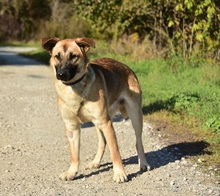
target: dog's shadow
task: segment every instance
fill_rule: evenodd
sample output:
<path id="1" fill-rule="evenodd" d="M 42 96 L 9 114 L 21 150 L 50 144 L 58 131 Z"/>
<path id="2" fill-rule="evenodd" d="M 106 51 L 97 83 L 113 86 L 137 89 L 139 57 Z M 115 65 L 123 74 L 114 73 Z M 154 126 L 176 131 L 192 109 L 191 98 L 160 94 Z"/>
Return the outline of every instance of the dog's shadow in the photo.
<path id="1" fill-rule="evenodd" d="M 195 142 L 186 142 L 174 144 L 170 145 L 158 150 L 146 153 L 145 154 L 145 155 L 150 166 L 152 170 L 157 169 L 170 163 L 180 160 L 184 157 L 197 156 L 197 155 L 206 154 L 211 154 L 211 152 L 209 152 L 205 149 L 210 145 L 207 142 L 203 141 L 199 141 Z M 110 163 L 105 163 L 100 165 L 100 166 L 96 171 L 92 171 L 92 172 L 86 175 L 80 175 L 77 177 L 78 179 L 86 177 L 86 178 L 104 172 L 106 172 L 113 168 L 112 163 L 108 162 Z M 126 159 L 123 159 L 123 163 L 126 167 L 126 165 L 138 164 L 138 158 L 137 156 L 133 156 Z M 138 176 L 142 174 L 144 172 L 138 171 L 135 172 L 128 175 L 128 179 L 129 181 Z"/>
<path id="2" fill-rule="evenodd" d="M 192 156 L 197 156 L 203 154 L 210 154 L 212 153 L 206 150 L 206 149 L 209 145 L 207 142 L 203 141 L 199 141 L 195 142 L 184 142 L 170 145 L 155 151 L 145 153 L 146 158 L 151 168 L 151 170 L 160 168 L 161 167 L 173 162 L 180 160 L 184 157 L 185 158 Z M 137 156 L 133 156 L 131 157 L 123 160 L 123 163 L 126 165 L 134 164 L 138 164 L 138 158 Z M 133 173 L 129 175 L 130 180 L 131 179 L 143 173 L 139 171 Z"/>
<path id="3" fill-rule="evenodd" d="M 151 170 L 159 168 L 175 161 L 180 160 L 184 157 L 197 156 L 203 154 L 211 154 L 211 152 L 209 152 L 205 149 L 210 145 L 207 142 L 203 141 L 198 141 L 194 142 L 184 142 L 170 145 L 160 149 L 146 153 L 145 154 L 147 161 L 151 168 Z M 103 172 L 106 172 L 113 168 L 113 167 L 112 163 L 108 162 L 108 163 L 101 164 L 99 168 L 96 170 L 86 175 L 80 175 L 76 178 L 92 177 L 90 176 L 96 175 Z M 138 158 L 137 156 L 133 156 L 126 159 L 123 159 L 123 163 L 126 167 L 126 165 L 138 164 Z M 128 180 L 132 180 L 132 178 L 134 178 L 144 173 L 139 170 L 135 172 L 128 175 Z M 120 115 L 116 115 L 113 119 L 113 122 L 118 122 L 122 121 L 122 117 Z M 82 128 L 91 127 L 95 126 L 90 122 L 82 125 Z"/>

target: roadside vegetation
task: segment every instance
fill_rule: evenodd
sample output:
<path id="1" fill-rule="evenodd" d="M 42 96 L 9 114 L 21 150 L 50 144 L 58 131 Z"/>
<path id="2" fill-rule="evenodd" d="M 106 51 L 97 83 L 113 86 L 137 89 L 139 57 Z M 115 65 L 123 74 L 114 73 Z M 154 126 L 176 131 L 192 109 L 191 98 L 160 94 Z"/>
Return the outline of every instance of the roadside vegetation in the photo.
<path id="1" fill-rule="evenodd" d="M 90 59 L 101 57 L 110 57 L 128 64 L 137 74 L 143 90 L 143 111 L 147 120 L 165 121 L 171 125 L 170 129 L 181 137 L 187 137 L 183 132 L 188 129 L 188 140 L 192 135 L 199 141 L 204 141 L 208 143 L 207 149 L 200 156 L 200 164 L 210 166 L 220 171 L 220 72 L 220 25 L 220 0 L 160 0 L 150 1 L 111 0 L 107 1 L 97 0 L 83 1 L 61 0 L 36 0 L 22 1 L 12 0 L 9 5 L 8 1 L 0 1 L 0 44 L 15 43 L 28 43 L 35 46 L 39 49 L 25 55 L 48 64 L 49 60 L 49 55 L 41 49 L 40 42 L 41 37 L 57 37 L 61 38 L 82 37 L 92 37 L 97 40 L 96 48 L 90 50 Z"/>

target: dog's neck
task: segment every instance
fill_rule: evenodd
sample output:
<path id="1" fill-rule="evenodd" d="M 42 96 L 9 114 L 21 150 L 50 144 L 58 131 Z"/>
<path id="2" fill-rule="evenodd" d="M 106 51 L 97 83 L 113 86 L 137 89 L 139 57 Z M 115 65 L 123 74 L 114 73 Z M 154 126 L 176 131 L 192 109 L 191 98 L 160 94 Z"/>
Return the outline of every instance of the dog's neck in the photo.
<path id="1" fill-rule="evenodd" d="M 71 86 L 77 84 L 82 81 L 86 74 L 85 73 L 82 77 L 75 81 L 70 83 L 63 83 L 66 85 Z"/>
<path id="2" fill-rule="evenodd" d="M 80 96 L 82 102 L 85 98 L 89 99 L 90 97 L 89 98 L 91 87 L 94 83 L 95 79 L 96 79 L 94 70 L 93 69 L 90 65 L 88 68 L 88 71 L 86 72 L 84 78 L 83 76 L 79 79 L 78 79 L 78 83 L 76 85 L 76 81 L 72 82 L 73 83 L 66 84 L 59 80 L 56 80 L 55 84 L 57 91 L 59 97 L 65 97 L 64 93 L 69 93 L 69 91 L 70 90 L 72 90 L 72 96 L 77 98 L 77 100 Z M 66 91 L 63 89 L 70 89 Z M 65 86 L 69 88 L 67 88 L 63 87 Z M 72 85 L 70 84 L 75 83 Z M 81 102 L 79 101 L 78 101 L 79 103 Z M 80 80 L 81 78 L 81 81 L 79 81 Z"/>

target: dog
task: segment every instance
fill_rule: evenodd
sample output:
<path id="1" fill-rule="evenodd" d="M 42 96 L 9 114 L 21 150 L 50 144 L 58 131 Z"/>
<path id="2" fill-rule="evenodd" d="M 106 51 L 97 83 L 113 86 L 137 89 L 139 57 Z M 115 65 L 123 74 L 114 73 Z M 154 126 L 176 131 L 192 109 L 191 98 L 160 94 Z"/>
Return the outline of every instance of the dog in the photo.
<path id="1" fill-rule="evenodd" d="M 50 63 L 55 74 L 55 85 L 58 97 L 58 105 L 63 120 L 65 124 L 66 132 L 70 148 L 71 164 L 68 170 L 60 175 L 60 180 L 73 180 L 77 174 L 79 166 L 80 140 L 80 128 L 81 124 L 90 121 L 95 125 L 98 136 L 98 149 L 93 161 L 88 164 L 87 169 L 99 168 L 106 146 L 106 142 L 108 144 L 113 165 L 113 172 L 114 170 L 113 180 L 119 183 L 127 181 L 128 179 L 124 169 L 119 151 L 115 132 L 112 123 L 111 118 L 117 111 L 121 112 L 122 116 L 130 118 L 135 131 L 136 141 L 136 147 L 138 155 L 140 170 L 145 171 L 150 170 L 150 166 L 147 162 L 145 156 L 142 141 L 142 136 L 143 116 L 141 106 L 142 101 L 141 90 L 137 77 L 129 67 L 115 60 L 108 58 L 99 58 L 89 62 L 87 53 L 91 47 L 95 47 L 95 41 L 90 38 L 81 38 L 60 40 L 59 38 L 42 38 L 42 47 L 51 54 Z"/>

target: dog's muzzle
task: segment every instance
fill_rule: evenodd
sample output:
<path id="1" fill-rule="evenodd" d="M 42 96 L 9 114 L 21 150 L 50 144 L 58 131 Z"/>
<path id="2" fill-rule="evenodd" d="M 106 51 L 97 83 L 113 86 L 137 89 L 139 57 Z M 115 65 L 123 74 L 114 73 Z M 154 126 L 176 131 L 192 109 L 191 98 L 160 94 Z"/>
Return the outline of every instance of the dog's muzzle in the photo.
<path id="1" fill-rule="evenodd" d="M 68 67 L 62 68 L 56 67 L 56 76 L 58 80 L 67 81 L 71 80 L 76 74 L 77 72 L 77 67 L 75 66 L 73 67 Z"/>

